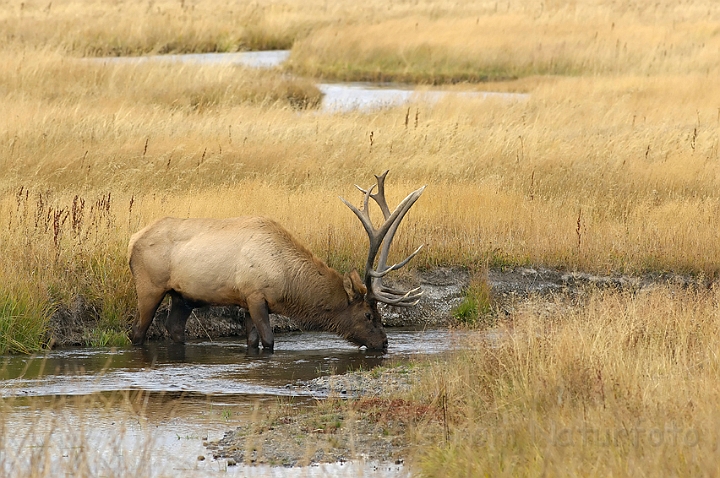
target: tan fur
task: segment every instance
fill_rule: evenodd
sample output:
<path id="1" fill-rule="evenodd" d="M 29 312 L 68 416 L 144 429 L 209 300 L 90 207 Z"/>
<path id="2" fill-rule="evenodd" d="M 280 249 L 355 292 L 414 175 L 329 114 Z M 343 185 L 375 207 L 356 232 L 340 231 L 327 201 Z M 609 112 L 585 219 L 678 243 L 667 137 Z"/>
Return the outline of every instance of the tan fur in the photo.
<path id="1" fill-rule="evenodd" d="M 146 227 L 131 237 L 128 251 L 130 266 L 136 282 L 140 313 L 133 335 L 133 342 L 142 342 L 156 308 L 166 293 L 172 293 L 173 309 L 166 325 L 173 336 L 171 326 L 178 328 L 173 339 L 184 341 L 184 323 L 190 310 L 198 304 L 235 305 L 248 309 L 264 345 L 272 347 L 272 332 L 265 320 L 268 311 L 292 317 L 305 325 L 334 331 L 360 344 L 364 339 L 348 332 L 355 326 L 357 311 L 349 311 L 362 302 L 367 291 L 356 270 L 343 276 L 316 257 L 281 226 L 270 219 L 259 217 L 238 217 L 226 219 L 188 219 L 164 218 Z M 369 309 L 375 309 L 375 304 L 364 304 Z M 377 348 L 375 342 L 362 344 Z M 248 339 L 250 344 L 252 331 L 248 330 Z"/>

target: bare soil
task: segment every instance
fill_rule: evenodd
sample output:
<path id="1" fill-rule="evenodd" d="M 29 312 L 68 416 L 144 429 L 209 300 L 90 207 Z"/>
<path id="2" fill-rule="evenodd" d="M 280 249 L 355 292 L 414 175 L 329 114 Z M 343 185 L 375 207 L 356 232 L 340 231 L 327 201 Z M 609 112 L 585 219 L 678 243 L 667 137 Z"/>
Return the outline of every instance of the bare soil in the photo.
<path id="1" fill-rule="evenodd" d="M 402 463 L 410 451 L 408 432 L 413 428 L 442 426 L 442 410 L 436 407 L 418 404 L 400 397 L 415 377 L 415 370 L 405 365 L 379 371 L 354 372 L 340 376 L 321 377 L 304 384 L 307 388 L 324 394 L 329 397 L 310 409 L 299 409 L 288 403 L 266 410 L 252 422 L 227 432 L 221 440 L 205 444 L 215 459 L 226 459 L 230 463 L 257 464 L 292 466 L 345 461 L 360 457 L 377 462 Z"/>

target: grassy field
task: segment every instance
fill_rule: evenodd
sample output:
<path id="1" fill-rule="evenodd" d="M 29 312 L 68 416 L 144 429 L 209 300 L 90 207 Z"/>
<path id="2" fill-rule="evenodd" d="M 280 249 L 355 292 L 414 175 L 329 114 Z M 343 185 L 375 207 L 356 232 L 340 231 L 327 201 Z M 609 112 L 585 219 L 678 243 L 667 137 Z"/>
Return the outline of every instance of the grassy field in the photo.
<path id="1" fill-rule="evenodd" d="M 423 183 L 429 186 L 399 231 L 393 254 L 399 257 L 424 242 L 424 252 L 413 261 L 415 267 L 533 264 L 606 273 L 679 272 L 715 278 L 720 270 L 720 87 L 718 83 L 720 6 L 711 1 L 618 3 L 584 0 L 561 2 L 365 2 L 281 2 L 129 1 L 108 2 L 0 2 L 0 315 L 0 351 L 29 352 L 50 345 L 49 316 L 82 298 L 91 305 L 96 325 L 86 336 L 86 344 L 122 344 L 135 311 L 135 298 L 124 250 L 131 234 L 160 216 L 268 215 L 280 221 L 324 260 L 342 270 L 363 265 L 367 240 L 359 222 L 336 197 L 360 200 L 352 184 L 371 185 L 374 175 L 389 168 L 388 195 L 393 203 Z M 632 474 L 648 464 L 679 475 L 708 469 L 716 455 L 703 445 L 715 421 L 714 364 L 717 294 L 663 289 L 646 297 L 599 293 L 561 322 L 532 314 L 513 320 L 513 340 L 493 351 L 481 347 L 447 366 L 445 382 L 477 385 L 448 389 L 458 404 L 454 433 L 420 460 L 430 476 L 436 469 L 534 473 L 550 470 L 594 471 Z M 525 100 L 446 99 L 434 105 L 419 103 L 374 111 L 325 114 L 314 110 L 320 95 L 312 79 L 404 81 L 461 90 L 528 92 Z M 222 66 L 92 63 L 82 57 L 218 51 L 291 48 L 287 71 L 254 71 Z M 655 428 L 677 423 L 682 440 L 694 429 L 702 440 L 693 449 L 628 445 L 621 436 L 610 447 L 579 447 L 574 430 L 637 431 L 647 422 Z M 469 434 L 481 435 L 494 452 L 481 454 L 459 439 Z M 552 446 L 569 435 L 572 447 Z M 478 423 L 462 421 L 470 409 Z"/>
<path id="2" fill-rule="evenodd" d="M 100 327 L 120 332 L 134 313 L 134 297 L 123 252 L 130 234 L 162 215 L 196 216 L 269 215 L 282 222 L 331 265 L 344 269 L 362 264 L 366 240 L 359 224 L 336 197 L 359 199 L 351 184 L 371 184 L 373 174 L 390 168 L 389 193 L 396 200 L 422 183 L 429 189 L 407 219 L 396 245 L 398 256 L 426 243 L 415 266 L 531 264 L 605 272 L 672 271 L 716 276 L 718 269 L 720 87 L 715 82 L 717 35 L 712 28 L 719 12 L 713 3 L 692 2 L 680 12 L 673 4 L 637 3 L 632 9 L 591 2 L 549 5 L 477 3 L 374 4 L 362 12 L 348 2 L 256 6 L 233 2 L 217 9 L 204 2 L 122 2 L 111 8 L 105 2 L 3 3 L 0 14 L 6 39 L 0 52 L 0 89 L 5 114 L 0 119 L 0 192 L 3 308 L 16 316 L 44 317 L 81 294 L 97 305 Z M 310 79 L 213 65 L 91 63 L 78 56 L 247 49 L 243 34 L 251 26 L 267 37 L 292 36 L 291 70 L 319 76 L 365 79 L 368 58 L 403 57 L 410 68 L 397 78 L 426 82 L 478 80 L 488 68 L 513 81 L 467 84 L 461 88 L 528 92 L 530 97 L 521 101 L 449 99 L 432 106 L 420 103 L 369 112 L 315 114 L 319 93 Z M 5 336 L 0 350 L 30 350 L 42 342 Z M 370 53 L 360 55 L 352 46 L 365 27 L 378 34 L 363 43 Z M 451 73 L 443 65 L 476 72 L 476 76 Z M 166 47 L 171 38 L 187 41 L 182 46 Z M 409 51 L 430 51 L 427 62 Z M 41 337 L 44 320 L 28 336 Z M 342 76 L 331 72 L 343 57 Z M 394 76 L 392 66 L 378 68 Z"/>

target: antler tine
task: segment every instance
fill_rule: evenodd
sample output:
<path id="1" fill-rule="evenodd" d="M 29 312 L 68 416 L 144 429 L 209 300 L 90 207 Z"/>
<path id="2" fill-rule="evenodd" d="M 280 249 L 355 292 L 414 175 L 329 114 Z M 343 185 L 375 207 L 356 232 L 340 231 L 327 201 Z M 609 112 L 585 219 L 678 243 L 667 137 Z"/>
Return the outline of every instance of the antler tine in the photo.
<path id="1" fill-rule="evenodd" d="M 377 269 L 368 271 L 368 274 L 373 277 L 371 290 L 377 299 L 382 302 L 392 305 L 405 307 L 414 305 L 419 301 L 422 291 L 418 288 L 405 292 L 383 286 L 382 281 L 382 277 L 392 271 L 400 269 L 419 253 L 423 246 L 418 247 L 415 251 L 402 261 L 389 267 L 386 265 L 390 247 L 398 227 L 405 215 L 424 190 L 424 186 L 409 195 L 401 204 L 396 211 L 400 209 L 400 213 L 394 220 L 385 237 L 378 260 Z"/>
<path id="2" fill-rule="evenodd" d="M 368 235 L 369 241 L 369 251 L 365 271 L 372 270 L 373 264 L 383 240 L 384 232 L 376 230 L 372 223 L 369 213 L 369 200 L 375 185 L 365 190 L 356 185 L 359 190 L 363 191 L 364 195 L 363 210 L 359 210 L 353 205 L 342 197 L 339 197 L 355 214 L 359 218 L 365 229 Z M 366 280 L 366 286 L 369 290 L 371 285 L 369 280 Z"/>
<path id="3" fill-rule="evenodd" d="M 390 305 L 401 307 L 407 307 L 416 305 L 419 301 L 422 295 L 422 291 L 419 287 L 409 291 L 402 295 L 389 294 L 385 294 L 384 291 L 374 291 L 375 296 L 378 301 Z"/>
<path id="4" fill-rule="evenodd" d="M 404 291 L 385 286 L 383 284 L 375 282 L 373 292 L 378 298 L 379 301 L 392 305 L 401 306 L 409 306 L 417 304 L 423 294 L 423 292 L 420 287 L 417 287 L 408 291 Z"/>
<path id="5" fill-rule="evenodd" d="M 380 264 L 378 264 L 378 270 L 371 270 L 367 273 L 374 278 L 382 278 L 390 272 L 401 268 L 406 265 L 409 261 L 417 255 L 424 246 L 425 245 L 421 245 L 411 254 L 404 260 L 389 267 L 386 267 L 382 270 L 380 270 Z"/>
<path id="6" fill-rule="evenodd" d="M 356 185 L 359 190 L 364 193 L 363 209 L 360 210 L 341 197 L 340 199 L 351 209 L 360 220 L 368 234 L 370 245 L 365 271 L 365 284 L 368 290 L 368 296 L 387 304 L 404 307 L 414 305 L 418 302 L 422 293 L 419 287 L 406 292 L 383 286 L 382 279 L 385 275 L 404 266 L 420 252 L 422 245 L 404 260 L 389 267 L 386 264 L 390 247 L 395 234 L 400 223 L 410 209 L 424 191 L 424 186 L 411 193 L 391 212 L 387 204 L 385 196 L 384 182 L 389 170 L 382 174 L 375 176 L 377 183 L 366 190 Z M 385 221 L 377 230 L 372 223 L 369 212 L 369 198 L 374 200 L 382 211 Z M 376 257 L 381 246 L 382 246 L 376 269 L 373 267 Z M 377 193 L 372 193 L 377 185 Z"/>
<path id="7" fill-rule="evenodd" d="M 377 203 L 381 210 L 386 221 L 389 218 L 391 214 L 385 198 L 384 186 L 384 182 L 389 170 L 387 170 L 379 176 L 375 175 L 377 182 L 378 192 L 375 194 L 371 194 L 370 197 Z M 367 193 L 367 191 L 357 185 L 354 186 L 364 193 Z"/>
<path id="8" fill-rule="evenodd" d="M 367 190 L 365 190 L 356 185 L 357 188 L 362 191 L 365 195 L 362 211 L 358 210 L 355 206 L 343 198 L 341 196 L 340 198 L 355 214 L 359 218 L 365 229 L 368 234 L 372 237 L 375 233 L 375 229 L 371 221 L 368 208 L 369 204 L 369 200 L 371 193 L 375 186 L 374 185 Z"/>

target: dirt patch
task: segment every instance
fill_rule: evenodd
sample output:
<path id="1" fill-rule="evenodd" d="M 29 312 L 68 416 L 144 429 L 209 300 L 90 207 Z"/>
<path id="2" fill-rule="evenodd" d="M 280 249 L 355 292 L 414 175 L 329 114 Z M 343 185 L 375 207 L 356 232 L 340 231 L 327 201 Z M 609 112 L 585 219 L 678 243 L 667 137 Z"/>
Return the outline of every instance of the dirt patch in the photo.
<path id="1" fill-rule="evenodd" d="M 346 461 L 361 457 L 374 461 L 400 463 L 410 454 L 409 429 L 420 427 L 442 427 L 442 409 L 397 397 L 398 393 L 409 388 L 415 374 L 412 368 L 401 366 L 379 371 L 354 372 L 343 376 L 321 377 L 304 384 L 308 389 L 325 393 L 329 398 L 308 409 L 298 409 L 291 404 L 280 405 L 257 416 L 253 422 L 227 432 L 221 440 L 205 444 L 216 459 L 221 458 L 235 463 L 297 466 Z M 340 399 L 350 394 L 356 397 L 350 400 Z"/>

